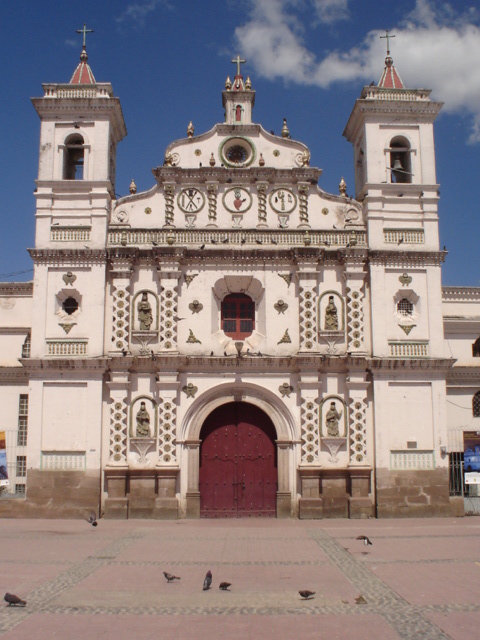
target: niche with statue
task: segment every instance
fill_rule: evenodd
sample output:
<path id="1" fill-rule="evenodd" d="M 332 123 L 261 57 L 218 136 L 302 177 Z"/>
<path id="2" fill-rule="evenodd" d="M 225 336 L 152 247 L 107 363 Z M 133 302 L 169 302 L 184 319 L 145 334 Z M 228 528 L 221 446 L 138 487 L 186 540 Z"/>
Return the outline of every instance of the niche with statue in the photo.
<path id="1" fill-rule="evenodd" d="M 336 291 L 325 291 L 319 299 L 319 333 L 338 334 L 342 335 L 344 331 L 344 300 Z"/>
<path id="2" fill-rule="evenodd" d="M 143 290 L 136 293 L 132 301 L 132 340 L 136 342 L 140 345 L 140 355 L 147 355 L 151 353 L 151 345 L 158 342 L 159 316 L 159 304 L 158 297 L 151 291 L 147 290 Z"/>
<path id="3" fill-rule="evenodd" d="M 335 464 L 339 463 L 338 452 L 346 450 L 347 436 L 347 413 L 345 404 L 342 398 L 338 396 L 330 396 L 323 399 L 320 405 L 320 432 L 322 449 L 330 452 L 329 461 Z"/>
<path id="4" fill-rule="evenodd" d="M 130 426 L 129 431 L 131 450 L 139 455 L 137 462 L 143 465 L 148 463 L 147 454 L 151 450 L 156 448 L 157 433 L 158 415 L 157 405 L 153 399 L 147 396 L 140 396 L 133 401 L 130 407 Z"/>

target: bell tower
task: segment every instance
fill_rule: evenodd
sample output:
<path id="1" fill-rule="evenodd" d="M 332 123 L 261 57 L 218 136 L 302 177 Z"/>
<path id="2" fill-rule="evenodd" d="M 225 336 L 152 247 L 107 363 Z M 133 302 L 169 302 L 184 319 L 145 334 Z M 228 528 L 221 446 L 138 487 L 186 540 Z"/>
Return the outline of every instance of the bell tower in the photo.
<path id="1" fill-rule="evenodd" d="M 86 34 L 92 32 L 85 27 L 77 32 L 83 35 L 83 44 L 79 62 L 69 82 L 62 84 L 43 84 L 44 97 L 31 99 L 41 121 L 39 163 L 36 196 L 37 205 L 36 248 L 49 246 L 61 236 L 55 228 L 76 227 L 89 228 L 90 233 L 80 233 L 78 239 L 83 248 L 86 240 L 96 246 L 105 244 L 107 215 L 115 190 L 116 151 L 117 145 L 127 134 L 119 99 L 114 97 L 111 84 L 97 82 L 88 62 L 85 40 Z M 75 244 L 75 234 L 69 238 Z"/>
<path id="2" fill-rule="evenodd" d="M 343 134 L 354 147 L 355 177 L 355 195 L 358 200 L 398 198 L 398 193 L 426 197 L 435 199 L 438 188 L 436 181 L 433 123 L 444 103 L 430 101 L 430 89 L 407 89 L 393 63 L 389 48 L 388 39 L 392 37 L 387 33 L 387 55 L 385 59 L 385 67 L 378 85 L 373 84 L 364 88 L 354 107 Z"/>
<path id="3" fill-rule="evenodd" d="M 244 81 L 241 71 L 241 65 L 247 61 L 238 56 L 230 62 L 236 64 L 236 72 L 233 83 L 228 76 L 225 83 L 225 89 L 222 94 L 223 101 L 223 105 L 225 109 L 225 124 L 236 125 L 252 124 L 252 111 L 255 100 L 255 92 L 251 88 L 251 81 L 249 77 Z"/>

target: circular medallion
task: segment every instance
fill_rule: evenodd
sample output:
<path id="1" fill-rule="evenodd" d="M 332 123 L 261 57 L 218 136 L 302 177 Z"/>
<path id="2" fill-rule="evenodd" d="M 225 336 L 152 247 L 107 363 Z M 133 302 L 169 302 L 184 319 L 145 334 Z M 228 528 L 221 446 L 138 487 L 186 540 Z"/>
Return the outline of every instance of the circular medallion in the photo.
<path id="1" fill-rule="evenodd" d="M 270 205 L 275 212 L 281 214 L 289 214 L 295 209 L 297 202 L 296 195 L 289 188 L 280 188 L 270 192 L 269 199 Z"/>
<path id="2" fill-rule="evenodd" d="M 252 197 L 249 191 L 242 187 L 233 187 L 224 192 L 223 198 L 223 206 L 231 213 L 244 213 L 252 206 Z"/>
<path id="3" fill-rule="evenodd" d="M 202 209 L 205 203 L 205 196 L 199 189 L 192 187 L 180 190 L 177 200 L 179 208 L 185 213 L 196 213 Z"/>
<path id="4" fill-rule="evenodd" d="M 251 164 L 255 158 L 255 149 L 252 143 L 247 138 L 232 137 L 227 139 L 220 145 L 219 154 L 225 165 L 231 167 L 238 167 L 247 166 Z"/>
<path id="5" fill-rule="evenodd" d="M 117 222 L 121 224 L 124 224 L 128 222 L 128 214 L 126 211 L 122 210 L 114 213 L 114 222 Z"/>

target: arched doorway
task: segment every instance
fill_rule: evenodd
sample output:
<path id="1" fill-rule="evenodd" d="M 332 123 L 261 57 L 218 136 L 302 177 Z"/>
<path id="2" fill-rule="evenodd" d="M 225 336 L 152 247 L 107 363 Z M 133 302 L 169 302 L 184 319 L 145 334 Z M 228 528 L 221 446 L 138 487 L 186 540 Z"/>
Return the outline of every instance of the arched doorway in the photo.
<path id="1" fill-rule="evenodd" d="M 242 402 L 230 402 L 215 409 L 206 419 L 201 430 L 199 482 L 200 498 L 200 517 L 276 517 L 277 480 L 276 434 L 274 424 L 263 411 L 254 405 Z"/>

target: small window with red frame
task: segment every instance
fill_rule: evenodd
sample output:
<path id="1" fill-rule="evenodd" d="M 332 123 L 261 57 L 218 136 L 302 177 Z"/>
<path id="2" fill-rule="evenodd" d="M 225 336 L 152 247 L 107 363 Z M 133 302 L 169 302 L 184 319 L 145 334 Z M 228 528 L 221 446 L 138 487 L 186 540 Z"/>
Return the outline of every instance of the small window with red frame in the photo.
<path id="1" fill-rule="evenodd" d="M 255 327 L 255 305 L 252 299 L 244 294 L 237 293 L 227 295 L 222 302 L 221 309 L 221 314 L 222 328 L 225 334 L 230 337 L 236 339 L 243 339 L 251 335 Z"/>

